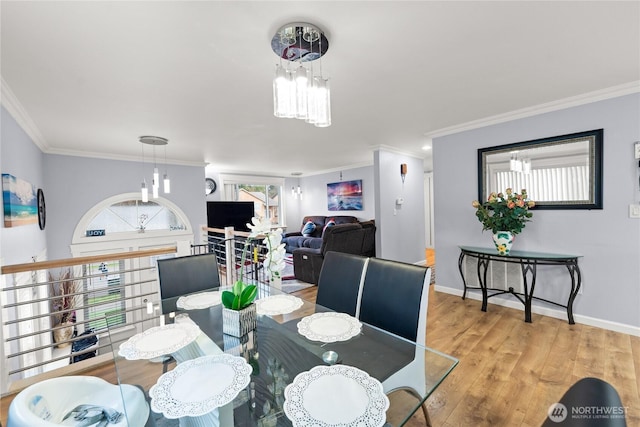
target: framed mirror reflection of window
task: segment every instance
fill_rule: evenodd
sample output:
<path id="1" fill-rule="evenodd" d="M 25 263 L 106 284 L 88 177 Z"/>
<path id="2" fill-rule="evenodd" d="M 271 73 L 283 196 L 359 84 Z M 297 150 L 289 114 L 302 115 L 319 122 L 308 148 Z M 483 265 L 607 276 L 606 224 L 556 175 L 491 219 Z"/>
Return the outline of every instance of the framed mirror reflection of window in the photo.
<path id="1" fill-rule="evenodd" d="M 499 193 L 510 187 L 518 193 L 523 189 L 527 190 L 528 198 L 536 202 L 536 209 L 603 209 L 602 175 L 603 128 L 589 131 L 478 149 L 478 200 L 486 201 L 491 192 Z"/>

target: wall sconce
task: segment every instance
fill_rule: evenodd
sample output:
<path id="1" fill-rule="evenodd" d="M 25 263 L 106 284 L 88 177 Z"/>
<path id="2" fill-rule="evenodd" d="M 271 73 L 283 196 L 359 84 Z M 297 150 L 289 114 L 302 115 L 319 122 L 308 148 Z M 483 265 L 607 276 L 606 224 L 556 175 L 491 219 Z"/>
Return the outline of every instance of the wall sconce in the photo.
<path id="1" fill-rule="evenodd" d="M 401 164 L 400 166 L 400 170 L 401 178 L 403 183 L 405 182 L 405 178 L 407 173 L 407 164 Z"/>
<path id="2" fill-rule="evenodd" d="M 298 199 L 302 200 L 302 192 L 300 186 L 298 186 L 296 191 L 295 187 L 292 187 L 291 192 L 292 190 L 292 195 L 294 199 Z"/>

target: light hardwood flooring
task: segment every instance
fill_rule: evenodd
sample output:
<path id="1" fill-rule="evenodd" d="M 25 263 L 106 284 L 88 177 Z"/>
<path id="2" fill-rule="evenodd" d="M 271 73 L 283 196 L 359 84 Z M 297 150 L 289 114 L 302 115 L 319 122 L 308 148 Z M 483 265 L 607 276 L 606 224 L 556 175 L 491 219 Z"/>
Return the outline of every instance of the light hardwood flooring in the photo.
<path id="1" fill-rule="evenodd" d="M 544 422 L 548 407 L 559 400 L 569 387 L 583 377 L 597 377 L 609 382 L 616 388 L 626 409 L 628 426 L 640 426 L 640 338 L 583 325 L 569 325 L 566 321 L 533 314 L 533 324 L 523 322 L 523 312 L 490 304 L 487 313 L 480 312 L 480 302 L 433 291 L 431 286 L 427 328 L 427 345 L 458 358 L 460 363 L 427 401 L 433 426 L 450 427 L 484 426 L 527 427 L 539 426 Z M 157 363 L 151 370 L 142 365 L 137 371 L 140 384 L 154 384 L 158 368 Z M 115 381 L 113 364 L 106 364 L 84 373 L 102 377 L 109 381 Z M 6 426 L 6 413 L 12 396 L 0 399 L 0 420 Z M 295 293 L 300 297 L 314 301 L 317 289 L 313 287 Z M 419 410 L 409 422 L 409 426 L 425 426 L 423 414 Z"/>

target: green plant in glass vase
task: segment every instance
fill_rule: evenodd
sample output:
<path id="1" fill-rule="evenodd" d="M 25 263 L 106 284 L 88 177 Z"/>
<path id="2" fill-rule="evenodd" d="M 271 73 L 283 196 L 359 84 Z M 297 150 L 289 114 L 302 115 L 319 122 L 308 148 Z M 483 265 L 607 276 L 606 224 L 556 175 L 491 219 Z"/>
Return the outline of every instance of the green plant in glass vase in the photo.
<path id="1" fill-rule="evenodd" d="M 514 234 L 519 234 L 525 226 L 526 222 L 530 221 L 532 214 L 529 209 L 535 207 L 535 201 L 528 200 L 526 189 L 522 189 L 520 194 L 514 193 L 511 188 L 507 188 L 504 193 L 498 193 L 492 192 L 489 196 L 487 202 L 481 203 L 476 200 L 472 202 L 472 206 L 476 209 L 476 216 L 483 225 L 483 230 L 491 230 L 494 234 L 500 231 L 508 231 Z"/>

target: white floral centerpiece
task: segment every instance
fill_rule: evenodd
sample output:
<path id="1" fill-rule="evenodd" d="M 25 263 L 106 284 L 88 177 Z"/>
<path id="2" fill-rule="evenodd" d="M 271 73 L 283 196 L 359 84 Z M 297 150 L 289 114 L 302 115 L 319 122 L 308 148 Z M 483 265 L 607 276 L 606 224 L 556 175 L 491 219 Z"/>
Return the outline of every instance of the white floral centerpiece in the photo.
<path id="1" fill-rule="evenodd" d="M 268 251 L 265 256 L 264 263 L 263 263 L 265 270 L 269 272 L 269 277 L 271 285 L 278 285 L 281 281 L 281 274 L 285 267 L 285 245 L 282 241 L 282 236 L 283 232 L 282 228 L 272 229 L 271 224 L 268 219 L 264 218 L 252 217 L 251 224 L 247 223 L 247 226 L 251 231 L 249 239 L 264 236 L 263 243 Z"/>

